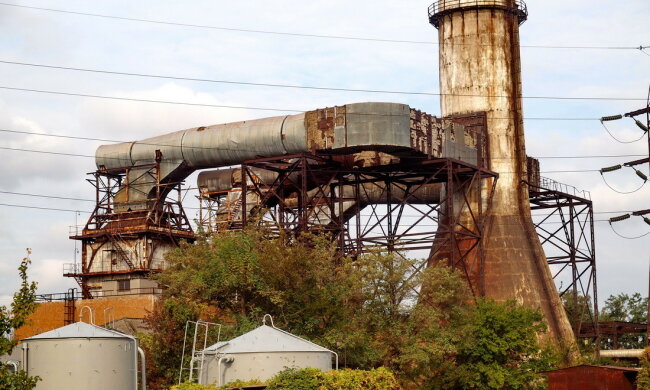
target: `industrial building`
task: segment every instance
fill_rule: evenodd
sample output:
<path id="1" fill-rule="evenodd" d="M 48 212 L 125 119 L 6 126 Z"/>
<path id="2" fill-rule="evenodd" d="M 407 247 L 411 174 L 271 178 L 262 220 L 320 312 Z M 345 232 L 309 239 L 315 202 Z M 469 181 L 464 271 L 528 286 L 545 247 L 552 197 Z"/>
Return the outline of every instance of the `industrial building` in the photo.
<path id="1" fill-rule="evenodd" d="M 401 103 L 361 102 L 316 109 L 298 114 L 192 128 L 137 141 L 101 146 L 96 153 L 96 169 L 90 181 L 96 190 L 96 206 L 84 227 L 70 236 L 82 244 L 81 263 L 67 265 L 64 274 L 77 280 L 81 292 L 52 297 L 36 311 L 34 327 L 23 329 L 22 337 L 74 322 L 82 305 L 97 306 L 97 319 L 104 309 L 103 324 L 126 318 L 142 318 L 162 289 L 149 276 L 166 268 L 165 254 L 183 241 L 193 242 L 195 232 L 185 213 L 181 195 L 183 181 L 193 172 L 201 170 L 198 180 L 202 210 L 199 223 L 208 231 L 236 230 L 253 221 L 292 234 L 327 231 L 343 255 L 356 256 L 379 246 L 387 250 L 425 253 L 427 267 L 444 261 L 463 272 L 474 294 L 502 301 L 513 299 L 528 306 L 540 308 L 550 328 L 544 338 L 557 345 L 572 345 L 587 327 L 591 338 L 598 339 L 597 307 L 584 308 L 591 316 L 590 324 L 569 323 L 548 265 L 559 265 L 576 275 L 561 293 L 591 295 L 596 306 L 595 257 L 592 202 L 587 195 L 540 176 L 538 161 L 526 155 L 522 108 L 519 27 L 529 16 L 523 0 L 437 1 L 429 9 L 429 21 L 438 31 L 439 43 L 441 113 L 438 117 Z M 221 355 L 253 353 L 246 347 L 274 337 L 291 337 L 274 328 L 262 326 L 253 333 L 206 350 L 213 357 L 202 376 L 208 382 L 243 379 L 237 366 L 244 354 L 229 361 Z M 575 217 L 563 222 L 566 229 L 553 233 L 538 229 L 531 216 L 531 209 L 551 213 L 568 208 Z M 592 240 L 563 242 L 570 246 L 564 255 L 546 255 L 541 241 L 552 242 L 560 232 L 576 233 Z M 283 354 L 312 354 L 310 366 L 331 367 L 331 352 L 322 348 L 304 349 L 305 343 L 292 349 L 287 342 Z M 43 335 L 25 339 L 26 344 L 43 343 Z M 268 349 L 266 358 L 275 359 L 276 350 Z M 135 345 L 130 350 L 135 363 Z M 418 218 L 401 218 L 410 213 Z"/>

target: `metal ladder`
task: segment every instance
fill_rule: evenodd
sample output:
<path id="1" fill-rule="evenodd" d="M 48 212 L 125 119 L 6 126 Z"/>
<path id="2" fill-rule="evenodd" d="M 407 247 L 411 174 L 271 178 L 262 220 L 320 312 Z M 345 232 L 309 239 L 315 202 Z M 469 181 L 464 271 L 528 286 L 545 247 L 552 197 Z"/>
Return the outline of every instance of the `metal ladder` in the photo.
<path id="1" fill-rule="evenodd" d="M 200 382 L 202 378 L 205 361 L 205 350 L 208 346 L 209 327 L 217 327 L 217 342 L 220 342 L 221 324 L 218 324 L 199 320 L 197 321 L 187 321 L 186 323 L 183 344 L 183 348 L 178 380 L 179 386 L 183 381 L 183 372 L 187 370 L 189 382 Z M 189 330 L 193 326 L 192 348 L 188 359 L 186 359 L 187 341 Z M 203 347 L 197 351 L 197 340 L 200 348 L 201 341 L 199 337 L 203 337 Z M 184 367 L 188 361 L 188 367 Z"/>

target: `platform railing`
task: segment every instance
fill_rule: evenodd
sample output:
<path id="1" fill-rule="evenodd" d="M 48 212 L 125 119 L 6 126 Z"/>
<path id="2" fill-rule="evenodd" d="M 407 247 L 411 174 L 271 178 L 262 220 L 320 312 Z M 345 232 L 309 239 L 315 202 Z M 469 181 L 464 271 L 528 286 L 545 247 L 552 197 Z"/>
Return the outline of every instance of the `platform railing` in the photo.
<path id="1" fill-rule="evenodd" d="M 438 27 L 439 18 L 450 11 L 462 9 L 470 9 L 493 8 L 506 10 L 518 16 L 520 24 L 527 20 L 528 14 L 527 4 L 522 0 L 439 0 L 430 5 L 428 9 L 429 20 L 434 26 Z"/>

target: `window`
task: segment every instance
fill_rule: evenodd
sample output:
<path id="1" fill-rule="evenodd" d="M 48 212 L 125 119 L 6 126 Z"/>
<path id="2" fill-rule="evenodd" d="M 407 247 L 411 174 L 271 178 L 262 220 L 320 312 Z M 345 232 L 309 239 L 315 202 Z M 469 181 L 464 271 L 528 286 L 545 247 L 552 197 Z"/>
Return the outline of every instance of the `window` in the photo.
<path id="1" fill-rule="evenodd" d="M 118 291 L 126 291 L 130 290 L 130 279 L 125 279 L 121 280 L 118 280 Z"/>

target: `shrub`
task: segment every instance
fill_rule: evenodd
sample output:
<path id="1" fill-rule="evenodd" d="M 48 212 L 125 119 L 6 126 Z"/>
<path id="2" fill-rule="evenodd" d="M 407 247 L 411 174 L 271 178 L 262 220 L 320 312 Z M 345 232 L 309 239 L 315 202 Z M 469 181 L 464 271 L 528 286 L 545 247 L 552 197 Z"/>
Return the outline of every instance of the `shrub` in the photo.
<path id="1" fill-rule="evenodd" d="M 313 368 L 298 369 L 294 368 L 288 368 L 279 373 L 270 380 L 266 390 L 318 390 L 320 383 L 319 375 L 322 374 L 320 370 Z"/>
<path id="2" fill-rule="evenodd" d="M 223 386 L 216 388 L 219 390 L 240 389 L 244 387 L 244 386 L 259 385 L 264 384 L 260 381 L 255 379 L 246 381 L 238 380 L 228 383 Z"/>
<path id="3" fill-rule="evenodd" d="M 388 369 L 381 367 L 381 368 L 369 370 L 353 370 L 349 369 L 324 372 L 314 368 L 297 369 L 293 368 L 286 369 L 278 374 L 270 380 L 267 389 L 272 390 L 354 390 L 362 389 L 383 390 L 398 390 L 400 388 L 394 376 Z"/>
<path id="4" fill-rule="evenodd" d="M 169 390 L 216 390 L 216 387 L 212 385 L 202 385 L 195 383 L 188 382 L 184 382 L 184 383 L 177 385 L 172 386 Z"/>
<path id="5" fill-rule="evenodd" d="M 637 380 L 637 390 L 650 390 L 650 348 L 645 348 L 645 349 L 640 360 L 640 365 L 641 369 L 638 375 Z"/>
<path id="6" fill-rule="evenodd" d="M 387 390 L 394 390 L 401 389 L 393 374 L 387 368 L 382 367 L 368 371 L 360 370 L 349 370 L 351 369 L 329 371 L 321 374 L 322 382 L 318 390 L 349 390 L 364 389 Z"/>

